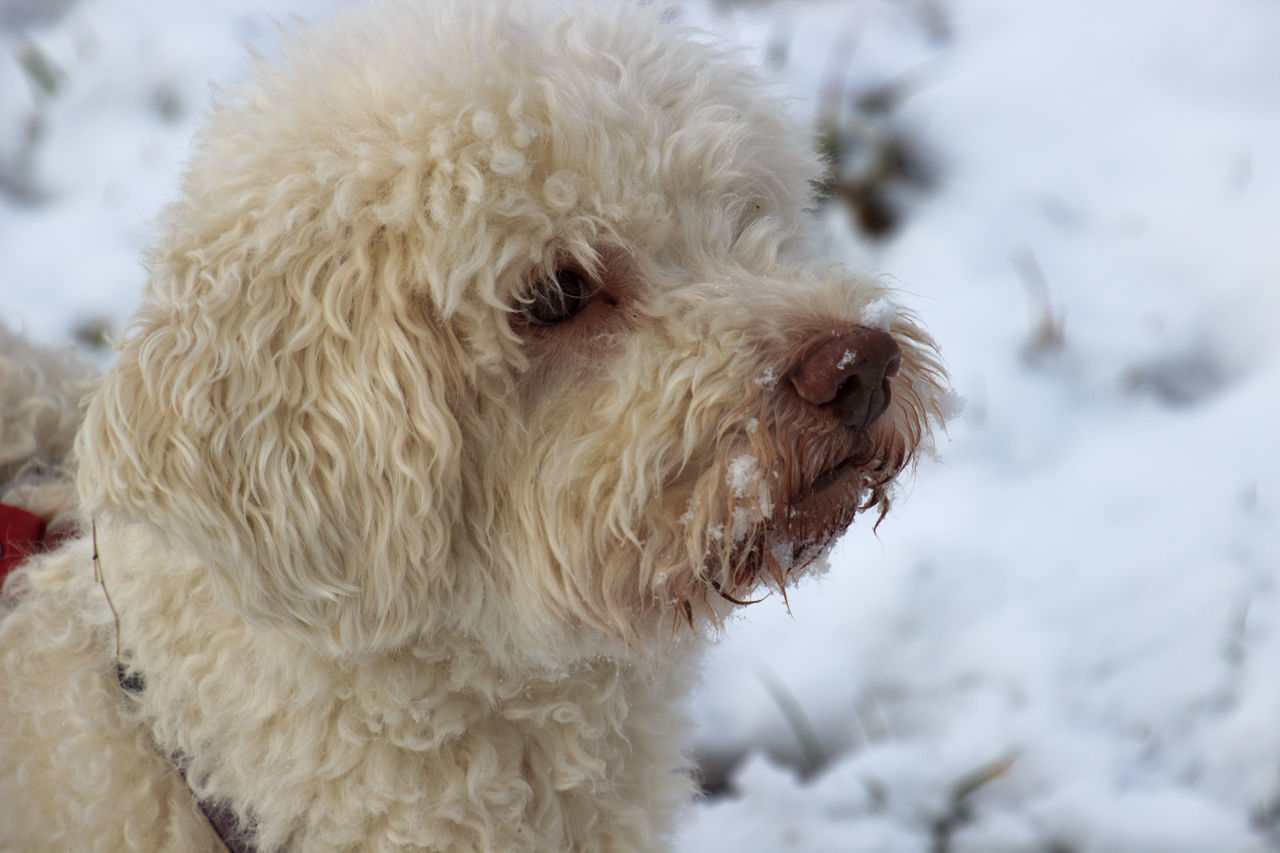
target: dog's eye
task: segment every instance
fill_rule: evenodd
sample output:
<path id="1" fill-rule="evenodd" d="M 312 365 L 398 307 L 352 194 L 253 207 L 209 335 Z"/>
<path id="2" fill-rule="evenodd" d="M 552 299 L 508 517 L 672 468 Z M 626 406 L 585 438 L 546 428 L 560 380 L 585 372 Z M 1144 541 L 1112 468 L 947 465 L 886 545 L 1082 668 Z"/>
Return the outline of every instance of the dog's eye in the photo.
<path id="1" fill-rule="evenodd" d="M 567 321 L 581 311 L 589 302 L 596 289 L 580 274 L 570 270 L 561 270 L 537 283 L 522 306 L 521 312 L 524 319 L 533 325 L 550 326 Z"/>

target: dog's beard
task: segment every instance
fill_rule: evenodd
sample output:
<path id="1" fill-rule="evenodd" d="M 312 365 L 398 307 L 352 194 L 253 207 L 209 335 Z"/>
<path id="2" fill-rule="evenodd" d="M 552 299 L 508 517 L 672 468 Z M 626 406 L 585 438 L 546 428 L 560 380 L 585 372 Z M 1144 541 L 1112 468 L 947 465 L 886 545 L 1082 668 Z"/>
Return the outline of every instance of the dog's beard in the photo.
<path id="1" fill-rule="evenodd" d="M 746 600 L 763 581 L 781 590 L 821 558 L 862 512 L 877 507 L 881 519 L 890 506 L 890 485 L 911 456 L 904 436 L 888 422 L 854 435 L 831 432 L 816 435 L 800 432 L 787 442 L 770 442 L 775 454 L 771 472 L 774 512 L 760 521 L 745 542 L 732 549 L 715 582 L 719 584 L 718 592 L 733 599 Z"/>
<path id="2" fill-rule="evenodd" d="M 734 455 L 706 480 L 718 486 L 718 504 L 705 508 L 703 498 L 693 497 L 681 520 L 691 527 L 690 557 L 697 569 L 663 576 L 661 598 L 675 607 L 674 621 L 694 628 L 704 618 L 718 624 L 728 605 L 754 604 L 773 591 L 783 594 L 798 579 L 824 563 L 826 554 L 860 514 L 876 509 L 881 519 L 890 507 L 893 480 L 914 457 L 913 430 L 903 430 L 898 419 L 886 417 L 860 433 L 805 423 L 784 404 L 774 404 L 766 417 L 751 419 L 753 428 L 748 430 L 749 450 Z"/>
<path id="3" fill-rule="evenodd" d="M 838 538 L 865 512 L 874 516 L 876 528 L 890 509 L 896 479 L 915 459 L 932 422 L 941 422 L 936 395 L 941 393 L 941 373 L 926 354 L 894 381 L 892 403 L 881 418 L 857 433 L 818 415 L 793 398 L 779 394 L 759 397 L 741 414 L 746 441 L 737 453 L 729 453 L 704 480 L 712 494 L 691 496 L 682 520 L 688 528 L 690 569 L 664 576 L 660 598 L 674 607 L 674 622 L 696 627 L 701 618 L 717 624 L 732 605 L 754 604 L 774 591 L 785 597 L 789 585 L 822 565 Z M 743 472 L 750 469 L 757 476 L 744 482 Z"/>

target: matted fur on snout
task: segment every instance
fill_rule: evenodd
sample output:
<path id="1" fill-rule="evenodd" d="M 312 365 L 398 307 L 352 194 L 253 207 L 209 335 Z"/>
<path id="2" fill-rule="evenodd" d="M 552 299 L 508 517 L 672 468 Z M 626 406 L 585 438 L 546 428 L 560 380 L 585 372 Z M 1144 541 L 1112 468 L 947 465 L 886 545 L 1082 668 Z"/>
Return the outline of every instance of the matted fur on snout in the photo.
<path id="1" fill-rule="evenodd" d="M 814 256 L 806 238 L 816 155 L 759 74 L 655 7 L 623 2 L 394 0 L 346 8 L 331 23 L 304 26 L 241 87 L 218 97 L 148 261 L 149 283 L 116 360 L 90 397 L 74 453 L 80 534 L 55 552 L 26 561 L 6 585 L 0 619 L 0 847 L 28 850 L 214 850 L 228 831 L 261 850 L 662 850 L 691 787 L 679 700 L 690 690 L 699 650 L 735 608 L 794 583 L 864 511 L 882 518 L 899 477 L 945 418 L 946 380 L 931 338 L 885 287 Z"/>

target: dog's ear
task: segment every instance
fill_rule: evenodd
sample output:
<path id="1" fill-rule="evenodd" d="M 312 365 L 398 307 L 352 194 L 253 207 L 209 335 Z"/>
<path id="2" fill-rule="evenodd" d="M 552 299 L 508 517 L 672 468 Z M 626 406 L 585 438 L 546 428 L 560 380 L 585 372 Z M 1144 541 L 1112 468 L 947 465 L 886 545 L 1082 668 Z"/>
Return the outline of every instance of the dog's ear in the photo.
<path id="1" fill-rule="evenodd" d="M 460 344 L 425 300 L 405 291 L 397 248 L 376 230 L 353 237 L 349 230 L 337 240 L 302 234 L 264 252 L 249 239 L 200 241 L 198 250 L 173 248 L 153 257 L 147 297 L 90 407 L 78 446 L 81 494 L 90 513 L 145 523 L 171 543 L 206 563 L 225 602 L 254 622 L 272 624 L 346 653 L 397 645 L 448 601 L 451 535 L 459 516 L 459 427 L 452 401 L 462 386 Z"/>

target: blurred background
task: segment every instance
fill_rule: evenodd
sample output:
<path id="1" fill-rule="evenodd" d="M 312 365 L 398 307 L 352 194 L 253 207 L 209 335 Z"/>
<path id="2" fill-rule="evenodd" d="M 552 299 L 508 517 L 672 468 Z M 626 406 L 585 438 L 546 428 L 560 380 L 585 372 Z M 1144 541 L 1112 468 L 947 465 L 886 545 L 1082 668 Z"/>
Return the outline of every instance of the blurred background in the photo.
<path id="1" fill-rule="evenodd" d="M 966 409 L 908 481 L 878 532 L 857 523 L 836 549 L 829 574 L 745 610 L 708 660 L 704 686 L 692 699 L 706 798 L 692 809 L 677 845 L 682 851 L 841 851 L 845 853 L 1225 853 L 1280 850 L 1280 127 L 1280 4 L 1272 0 L 820 0 L 767 3 L 686 1 L 677 15 L 736 44 L 777 81 L 829 166 L 815 223 L 830 256 L 894 283 L 937 338 Z M 139 295 L 152 220 L 169 199 L 214 85 L 231 85 L 247 71 L 251 51 L 272 55 L 292 17 L 322 17 L 337 1 L 0 0 L 0 321 L 43 343 L 72 346 L 103 367 Z"/>

